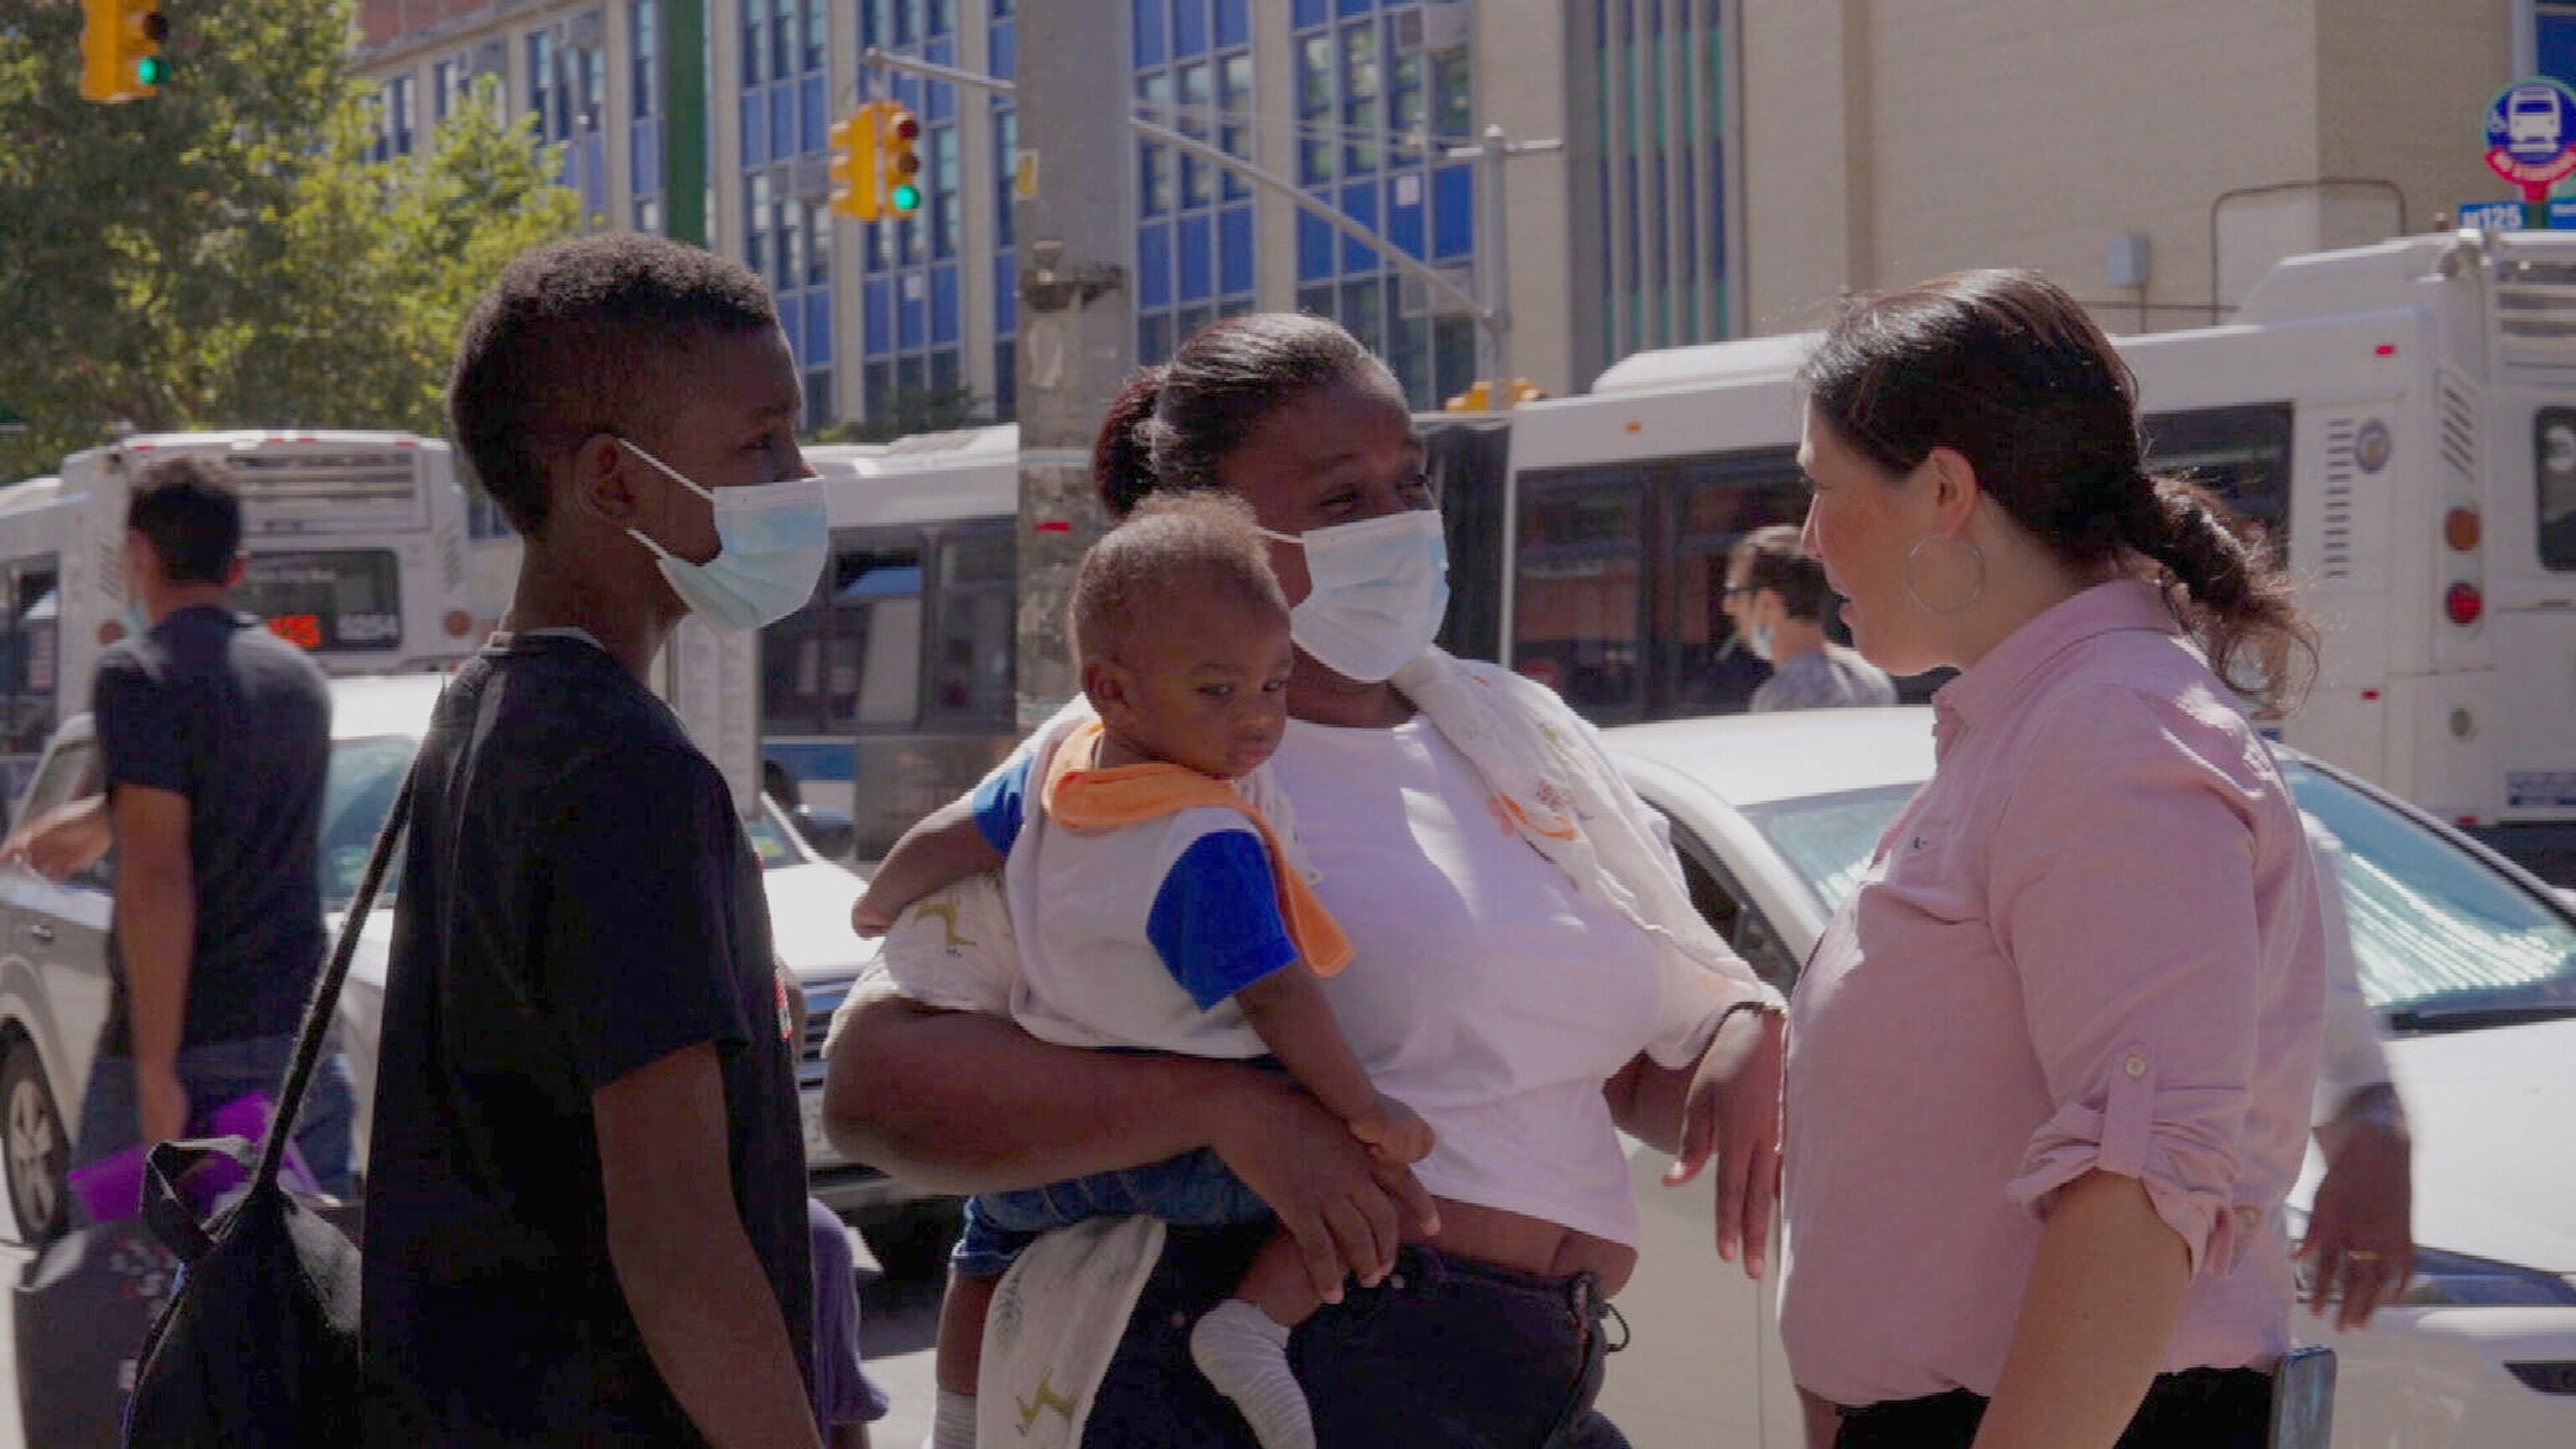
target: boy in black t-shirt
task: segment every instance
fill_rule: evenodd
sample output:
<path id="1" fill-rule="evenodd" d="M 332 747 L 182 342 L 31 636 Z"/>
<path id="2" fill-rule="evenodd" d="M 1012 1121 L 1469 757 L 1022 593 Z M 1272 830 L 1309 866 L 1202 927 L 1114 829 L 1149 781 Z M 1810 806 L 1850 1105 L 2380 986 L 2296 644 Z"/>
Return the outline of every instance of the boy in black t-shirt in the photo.
<path id="1" fill-rule="evenodd" d="M 730 1442 L 814 1446 L 808 1221 L 795 1059 L 800 1034 L 776 976 L 758 865 L 722 777 L 642 680 L 671 629 L 691 610 L 724 627 L 756 628 L 809 596 L 826 549 L 820 495 L 791 438 L 802 408 L 797 375 L 763 284 L 739 265 L 652 236 L 612 235 L 547 246 L 515 260 L 469 322 L 449 394 L 454 437 L 525 545 L 508 631 L 457 674 L 426 739 L 394 928 L 369 1168 L 364 1309 L 370 1445 Z"/>

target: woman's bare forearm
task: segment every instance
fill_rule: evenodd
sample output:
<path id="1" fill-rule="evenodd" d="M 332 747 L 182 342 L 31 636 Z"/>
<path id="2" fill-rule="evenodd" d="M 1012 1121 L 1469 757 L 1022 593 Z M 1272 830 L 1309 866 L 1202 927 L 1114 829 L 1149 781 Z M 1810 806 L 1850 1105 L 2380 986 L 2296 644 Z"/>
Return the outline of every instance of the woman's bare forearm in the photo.
<path id="1" fill-rule="evenodd" d="M 2191 1274 L 2185 1241 L 2157 1214 L 2143 1185 L 2135 1179 L 2095 1170 L 2061 1190 L 2045 1225 L 2001 1378 L 1976 1441 L 1978 1449 L 2106 1449 L 2118 1440 L 2152 1382 L 2186 1296 Z"/>

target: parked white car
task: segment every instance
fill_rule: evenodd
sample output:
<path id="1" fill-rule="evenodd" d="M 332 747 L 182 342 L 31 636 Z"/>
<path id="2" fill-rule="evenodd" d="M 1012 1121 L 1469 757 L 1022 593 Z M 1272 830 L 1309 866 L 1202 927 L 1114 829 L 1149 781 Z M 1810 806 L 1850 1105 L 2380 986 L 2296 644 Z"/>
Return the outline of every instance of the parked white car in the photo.
<path id="1" fill-rule="evenodd" d="M 2339 1353 L 2336 1449 L 2576 1446 L 2576 1129 L 2576 914 L 2544 885 L 2443 825 L 2347 775 L 2284 751 L 2284 765 L 2299 802 L 2340 836 L 2347 852 L 2340 877 L 2366 993 L 2384 1015 L 2392 1070 L 2415 1136 L 2415 1229 L 2422 1248 L 2415 1283 L 2365 1331 L 2338 1335 L 2300 1309 L 2297 1332 Z M 1889 821 L 1933 768 L 1930 711 L 1899 709 L 1748 716 L 1623 727 L 1607 738 L 1630 782 L 1671 820 L 1696 900 L 1756 968 L 1786 988 Z M 1665 1155 L 1632 1143 L 1633 1178 L 1647 1218 L 1646 1258 L 1618 1304 L 1632 1329 L 1632 1346 L 1612 1358 L 1602 1406 L 1638 1444 L 1801 1445 L 1801 1416 L 1778 1341 L 1771 1284 L 1752 1285 L 1713 1252 L 1713 1206 L 1706 1178 L 1680 1190 L 1661 1185 Z M 2322 1170 L 2313 1152 L 2291 1205 L 2302 1210 Z"/>
<path id="2" fill-rule="evenodd" d="M 105 958 L 111 860 L 62 884 L 51 883 L 22 868 L 0 869 L 0 1140 L 5 1142 L 10 1207 L 19 1241 L 39 1241 L 61 1228 L 71 1127 L 110 998 Z M 909 1189 L 873 1169 L 842 1160 L 819 1130 L 822 1040 L 827 1021 L 876 947 L 852 933 L 848 916 L 864 880 L 815 852 L 776 803 L 765 798 L 748 828 L 760 859 L 776 949 L 807 994 L 809 1017 L 801 1069 L 811 1190 L 869 1230 L 893 1254 L 946 1224 L 950 1200 Z M 333 742 L 320 850 L 324 901 L 334 935 L 431 715 L 443 676 L 423 675 L 333 679 Z M 338 1008 L 341 1041 L 358 1084 L 359 1161 L 364 1161 L 396 878 L 368 924 Z M 22 820 L 99 788 L 99 760 L 90 719 L 68 720 L 49 745 L 12 820 Z"/>

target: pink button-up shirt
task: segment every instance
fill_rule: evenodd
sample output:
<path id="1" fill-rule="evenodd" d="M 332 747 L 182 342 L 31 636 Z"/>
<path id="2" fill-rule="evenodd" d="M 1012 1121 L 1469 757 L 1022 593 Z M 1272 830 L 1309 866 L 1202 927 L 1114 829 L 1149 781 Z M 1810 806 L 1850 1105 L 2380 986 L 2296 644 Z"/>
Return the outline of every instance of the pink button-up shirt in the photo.
<path id="1" fill-rule="evenodd" d="M 2315 878 L 2296 805 L 2267 750 L 2149 585 L 2125 580 L 2090 589 L 2026 625 L 1936 696 L 1936 772 L 1882 840 L 1861 883 L 1831 923 L 1792 998 L 1781 1326 L 1794 1379 L 1832 1401 L 1853 1405 L 1997 1385 L 2053 1192 L 2094 1169 L 2137 1178 L 2188 1250 L 2194 1280 L 2162 1367 L 2265 1365 L 2286 1348 L 2292 1285 L 2280 1207 L 2301 1163 L 2319 1051 L 2324 967 Z"/>

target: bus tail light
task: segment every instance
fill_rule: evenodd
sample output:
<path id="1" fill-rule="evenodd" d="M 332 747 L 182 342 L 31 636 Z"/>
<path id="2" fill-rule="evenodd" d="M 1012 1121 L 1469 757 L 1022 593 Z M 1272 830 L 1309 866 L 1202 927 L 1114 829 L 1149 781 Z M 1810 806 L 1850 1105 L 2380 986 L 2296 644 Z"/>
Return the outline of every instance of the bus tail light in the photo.
<path id="1" fill-rule="evenodd" d="M 2470 552 L 2478 548 L 2482 535 L 2482 519 L 2473 507 L 2459 506 L 2451 509 L 2445 514 L 2443 531 L 2446 544 L 2455 552 Z"/>
<path id="2" fill-rule="evenodd" d="M 2476 624 L 2483 615 L 2483 598 L 2481 590 L 2474 584 L 2459 580 L 2450 585 L 2444 596 L 2445 612 L 2450 621 L 2465 628 Z"/>
<path id="3" fill-rule="evenodd" d="M 443 618 L 443 626 L 448 637 L 459 639 L 465 638 L 471 630 L 473 621 L 469 613 L 461 608 L 447 611 Z"/>

